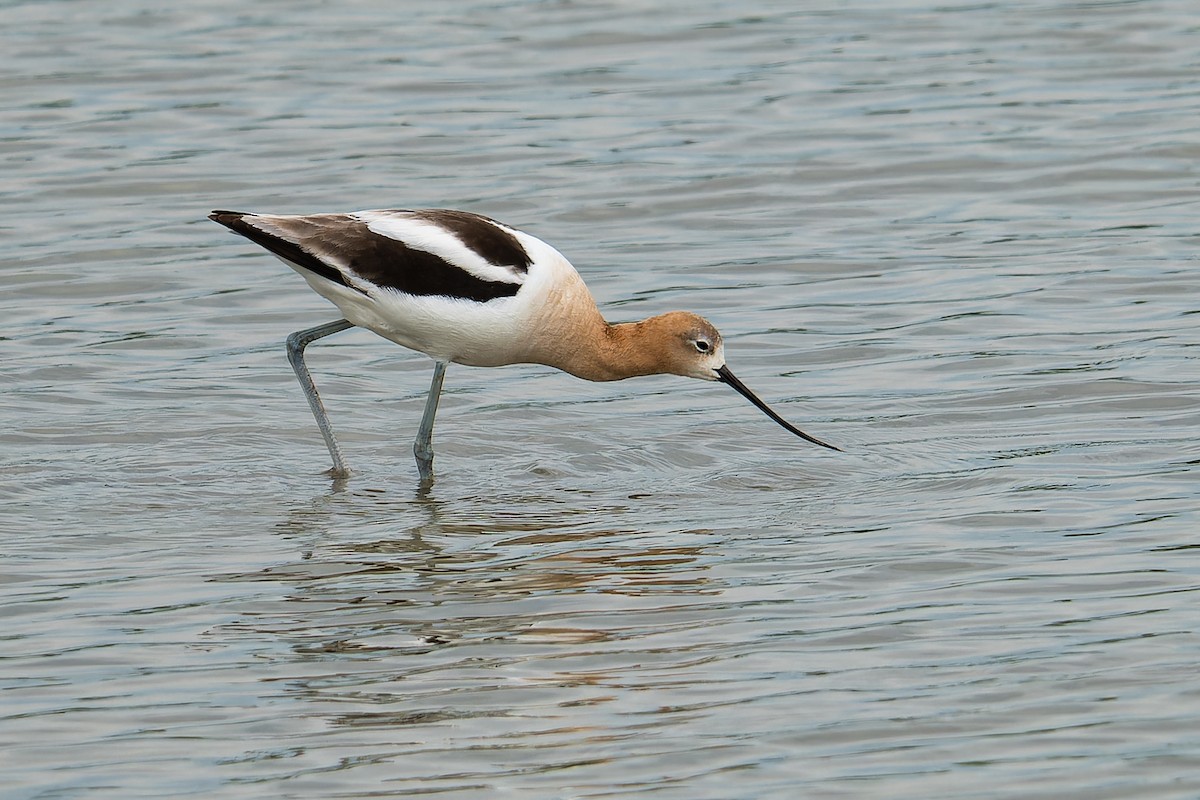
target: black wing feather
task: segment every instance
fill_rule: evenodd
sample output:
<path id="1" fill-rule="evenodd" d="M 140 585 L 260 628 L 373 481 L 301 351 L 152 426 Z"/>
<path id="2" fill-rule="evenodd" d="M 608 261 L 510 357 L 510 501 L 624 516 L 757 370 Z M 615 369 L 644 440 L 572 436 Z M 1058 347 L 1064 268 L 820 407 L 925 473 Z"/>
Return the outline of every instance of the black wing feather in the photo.
<path id="1" fill-rule="evenodd" d="M 286 228 L 286 236 L 264 230 L 253 224 L 254 214 L 226 211 L 213 211 L 210 218 L 253 241 L 286 261 L 341 285 L 366 293 L 365 289 L 348 280 L 346 272 L 368 283 L 413 295 L 436 295 L 482 302 L 515 295 L 521 287 L 520 283 L 487 280 L 476 276 L 436 255 L 407 245 L 403 242 L 371 231 L 365 222 L 346 215 L 337 214 L 273 218 L 264 222 L 275 228 Z M 528 255 L 515 236 L 486 219 L 466 212 L 431 210 L 406 213 L 444 227 L 490 263 L 507 267 L 517 273 L 526 273 L 531 263 Z"/>

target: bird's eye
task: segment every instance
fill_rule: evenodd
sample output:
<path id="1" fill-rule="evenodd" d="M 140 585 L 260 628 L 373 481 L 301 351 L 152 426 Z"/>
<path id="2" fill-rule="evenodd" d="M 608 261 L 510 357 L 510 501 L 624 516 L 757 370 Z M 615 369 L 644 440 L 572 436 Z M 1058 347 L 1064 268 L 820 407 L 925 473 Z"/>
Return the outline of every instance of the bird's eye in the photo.
<path id="1" fill-rule="evenodd" d="M 694 345 L 698 352 L 702 353 L 706 353 L 710 351 L 711 347 L 710 343 L 706 340 L 701 339 L 695 341 Z"/>

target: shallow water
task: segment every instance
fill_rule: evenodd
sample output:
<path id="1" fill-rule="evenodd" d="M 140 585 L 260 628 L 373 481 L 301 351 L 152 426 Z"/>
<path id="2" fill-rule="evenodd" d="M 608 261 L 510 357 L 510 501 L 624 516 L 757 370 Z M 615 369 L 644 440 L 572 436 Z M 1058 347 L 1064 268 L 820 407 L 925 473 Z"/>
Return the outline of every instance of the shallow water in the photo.
<path id="1" fill-rule="evenodd" d="M 1191 2 L 852 3 L 801 11 L 793 3 L 351 3 L 29 3 L 0 5 L 0 355 L 0 526 L 3 530 L 0 769 L 6 797 L 459 797 L 600 798 L 1194 797 L 1200 793 L 1198 378 L 1197 184 L 1200 179 L 1200 14 Z M 281 350 L 287 333 L 337 316 L 288 269 L 204 219 L 212 207 L 296 213 L 394 206 L 465 207 L 525 228 L 563 249 L 614 320 L 685 307 L 707 315 L 725 332 L 731 368 L 792 421 L 848 451 L 832 454 L 789 437 L 725 387 L 662 377 L 591 385 L 540 367 L 450 370 L 437 433 L 437 483 L 421 492 L 409 450 L 431 362 L 360 331 L 315 344 L 309 357 L 355 475 L 331 484 L 326 453 Z"/>

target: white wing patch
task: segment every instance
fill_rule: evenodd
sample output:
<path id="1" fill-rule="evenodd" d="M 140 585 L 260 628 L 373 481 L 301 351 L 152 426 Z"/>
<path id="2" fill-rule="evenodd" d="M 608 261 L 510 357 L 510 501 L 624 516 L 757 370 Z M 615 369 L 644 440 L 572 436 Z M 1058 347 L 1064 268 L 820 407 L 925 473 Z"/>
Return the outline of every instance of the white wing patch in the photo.
<path id="1" fill-rule="evenodd" d="M 492 263 L 467 246 L 452 232 L 430 221 L 406 215 L 402 212 L 374 211 L 363 211 L 349 215 L 367 224 L 371 232 L 400 242 L 412 249 L 422 250 L 440 258 L 449 264 L 481 280 L 519 285 L 525 282 L 526 274 L 505 266 Z"/>

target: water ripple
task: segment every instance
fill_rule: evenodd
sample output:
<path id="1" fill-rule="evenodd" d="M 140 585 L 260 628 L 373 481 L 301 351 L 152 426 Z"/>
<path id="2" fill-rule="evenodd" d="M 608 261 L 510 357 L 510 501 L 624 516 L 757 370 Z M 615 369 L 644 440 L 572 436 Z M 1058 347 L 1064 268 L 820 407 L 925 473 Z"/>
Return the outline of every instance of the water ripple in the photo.
<path id="1" fill-rule="evenodd" d="M 393 8 L 383 3 L 169 6 L 119 0 L 105 4 L 11 4 L 0 27 L 0 159 L 5 167 L 0 354 L 0 527 L 4 535 L 3 782 L 11 797 L 645 797 L 1195 797 L 1200 791 L 1196 648 L 1198 466 L 1196 214 L 1197 18 L 1189 2 L 859 3 L 817 10 L 786 4 L 588 2 Z M 330 483 L 323 448 L 282 354 L 286 333 L 331 317 L 328 307 L 282 266 L 217 231 L 203 217 L 212 206 L 299 211 L 426 205 L 467 207 L 530 229 L 567 253 L 614 320 L 690 307 L 722 327 L 731 368 L 791 421 L 847 450 L 837 455 L 792 439 L 725 387 L 662 377 L 591 386 L 543 368 L 451 369 L 438 426 L 438 483 L 419 489 L 408 449 L 428 381 L 428 360 L 357 332 L 313 348 L 310 359 L 355 475 Z"/>

